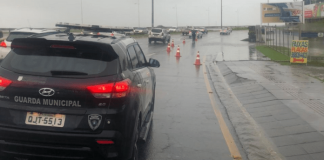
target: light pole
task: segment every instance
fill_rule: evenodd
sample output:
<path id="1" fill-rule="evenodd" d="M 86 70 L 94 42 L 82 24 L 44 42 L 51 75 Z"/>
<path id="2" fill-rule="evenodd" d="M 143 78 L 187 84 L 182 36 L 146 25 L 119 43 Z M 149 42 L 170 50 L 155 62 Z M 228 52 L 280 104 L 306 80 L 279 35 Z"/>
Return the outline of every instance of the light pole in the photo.
<path id="1" fill-rule="evenodd" d="M 81 24 L 83 24 L 83 5 L 82 0 L 81 1 Z"/>
<path id="2" fill-rule="evenodd" d="M 210 11 L 208 6 L 208 10 L 205 11 L 208 11 L 208 26 L 210 26 Z"/>
<path id="3" fill-rule="evenodd" d="M 140 27 L 140 12 L 139 3 L 140 5 L 139 0 L 138 1 L 138 3 L 133 3 L 138 5 L 138 27 Z"/>
<path id="4" fill-rule="evenodd" d="M 140 28 L 140 11 L 139 4 L 140 6 L 139 0 L 138 1 L 138 25 Z"/>
<path id="5" fill-rule="evenodd" d="M 178 28 L 178 19 L 177 6 L 174 6 L 176 7 L 172 7 L 176 9 L 176 22 Z"/>
<path id="6" fill-rule="evenodd" d="M 222 28 L 222 0 L 221 1 L 221 30 Z"/>
<path id="7" fill-rule="evenodd" d="M 154 0 L 152 0 L 152 29 L 154 26 Z"/>
<path id="8" fill-rule="evenodd" d="M 237 25 L 239 28 L 239 9 L 237 9 L 236 13 L 237 11 Z"/>

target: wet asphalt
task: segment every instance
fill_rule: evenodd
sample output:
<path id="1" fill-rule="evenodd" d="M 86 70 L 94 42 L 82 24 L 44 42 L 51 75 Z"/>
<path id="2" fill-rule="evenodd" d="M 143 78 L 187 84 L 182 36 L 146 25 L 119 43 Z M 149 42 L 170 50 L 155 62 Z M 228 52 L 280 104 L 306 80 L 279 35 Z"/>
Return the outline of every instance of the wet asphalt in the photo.
<path id="1" fill-rule="evenodd" d="M 153 123 L 148 140 L 145 144 L 140 146 L 140 160 L 163 160 L 167 159 L 182 160 L 213 160 L 217 159 L 222 160 L 228 160 L 233 159 L 226 143 L 210 102 L 204 80 L 202 66 L 194 66 L 197 51 L 200 51 L 201 62 L 203 59 L 204 55 L 216 55 L 218 60 L 252 60 L 263 59 L 255 51 L 254 44 L 241 40 L 248 37 L 248 31 L 234 31 L 231 35 L 220 36 L 218 32 L 211 32 L 198 41 L 193 43 L 187 36 L 177 35 L 172 35 L 176 46 L 180 45 L 181 58 L 175 58 L 176 50 L 175 46 L 169 55 L 166 51 L 166 45 L 159 42 L 155 44 L 148 44 L 148 38 L 137 39 L 145 54 L 147 59 L 152 58 L 156 59 L 162 64 L 160 68 L 155 69 L 157 80 L 155 109 Z M 185 37 L 186 43 L 181 43 Z M 242 149 L 238 146 L 241 153 Z M 234 134 L 234 139 L 237 139 Z"/>

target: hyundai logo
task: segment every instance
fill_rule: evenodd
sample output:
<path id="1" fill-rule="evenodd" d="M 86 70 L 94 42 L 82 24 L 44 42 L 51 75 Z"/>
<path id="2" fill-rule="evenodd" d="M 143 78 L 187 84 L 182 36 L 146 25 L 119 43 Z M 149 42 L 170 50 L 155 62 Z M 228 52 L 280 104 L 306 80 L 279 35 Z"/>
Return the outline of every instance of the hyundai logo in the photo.
<path id="1" fill-rule="evenodd" d="M 48 97 L 51 96 L 53 96 L 55 93 L 54 89 L 48 88 L 41 88 L 39 91 L 40 95 Z"/>

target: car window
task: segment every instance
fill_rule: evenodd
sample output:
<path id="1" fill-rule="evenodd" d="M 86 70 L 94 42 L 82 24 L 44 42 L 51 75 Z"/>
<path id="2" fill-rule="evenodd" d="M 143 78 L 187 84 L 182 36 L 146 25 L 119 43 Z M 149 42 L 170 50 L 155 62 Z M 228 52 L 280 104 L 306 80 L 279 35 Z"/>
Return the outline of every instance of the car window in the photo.
<path id="1" fill-rule="evenodd" d="M 135 69 L 139 67 L 138 63 L 138 59 L 136 53 L 136 52 L 133 46 L 131 46 L 127 49 L 128 51 L 128 53 L 132 64 L 132 68 Z"/>
<path id="2" fill-rule="evenodd" d="M 25 38 L 34 34 L 36 33 L 32 33 L 18 32 L 11 32 L 6 40 L 7 41 L 11 42 L 12 41 L 17 38 Z"/>
<path id="3" fill-rule="evenodd" d="M 44 76 L 55 76 L 59 74 L 67 76 L 77 76 L 77 74 L 81 74 L 86 77 L 91 77 L 100 75 L 111 75 L 117 73 L 118 61 L 117 56 L 111 56 L 106 51 L 102 51 L 98 48 L 90 45 L 83 45 L 74 45 L 76 49 L 67 49 L 44 47 L 35 47 L 35 49 L 24 49 L 16 48 L 12 49 L 5 59 L 1 62 L 1 67 L 18 73 L 35 75 Z"/>
<path id="4" fill-rule="evenodd" d="M 159 33 L 163 31 L 160 29 L 152 29 L 152 33 L 153 32 Z"/>
<path id="5" fill-rule="evenodd" d="M 140 67 L 144 66 L 146 62 L 144 55 L 142 51 L 138 45 L 137 44 L 135 45 L 134 46 L 138 59 L 138 62 Z"/>

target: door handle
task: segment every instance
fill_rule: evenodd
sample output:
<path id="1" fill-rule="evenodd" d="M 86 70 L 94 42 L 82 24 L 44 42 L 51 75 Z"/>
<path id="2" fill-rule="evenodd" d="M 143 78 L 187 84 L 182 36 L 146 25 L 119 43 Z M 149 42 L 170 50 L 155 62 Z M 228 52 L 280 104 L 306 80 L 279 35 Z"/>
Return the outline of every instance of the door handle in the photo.
<path id="1" fill-rule="evenodd" d="M 140 88 L 142 87 L 142 84 L 137 84 L 137 87 Z"/>

